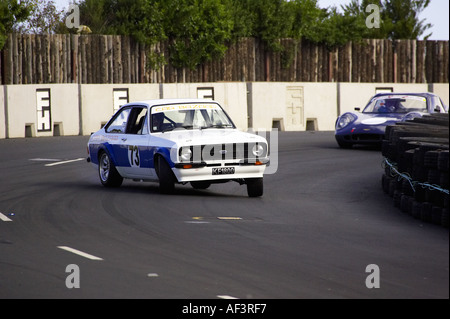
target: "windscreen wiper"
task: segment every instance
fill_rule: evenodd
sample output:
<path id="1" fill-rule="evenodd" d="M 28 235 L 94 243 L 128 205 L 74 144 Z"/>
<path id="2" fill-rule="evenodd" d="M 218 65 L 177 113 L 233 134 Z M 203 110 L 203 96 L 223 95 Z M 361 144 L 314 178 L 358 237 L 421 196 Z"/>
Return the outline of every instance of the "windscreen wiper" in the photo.
<path id="1" fill-rule="evenodd" d="M 213 124 L 215 125 L 201 126 L 199 128 L 200 130 L 204 129 L 213 128 L 230 128 L 233 126 L 230 124 Z"/>

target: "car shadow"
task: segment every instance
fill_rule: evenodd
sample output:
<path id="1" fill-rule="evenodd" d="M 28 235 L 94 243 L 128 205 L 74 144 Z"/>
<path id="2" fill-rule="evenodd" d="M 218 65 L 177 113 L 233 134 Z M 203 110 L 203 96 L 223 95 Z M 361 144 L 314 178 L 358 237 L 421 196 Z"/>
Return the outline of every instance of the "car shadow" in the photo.
<path id="1" fill-rule="evenodd" d="M 374 144 L 372 145 L 353 145 L 352 149 L 356 150 L 367 151 L 376 151 L 380 152 L 381 150 L 381 145 Z"/>
<path id="2" fill-rule="evenodd" d="M 81 182 L 78 180 L 75 182 L 66 181 L 62 182 L 41 182 L 35 186 L 60 189 L 71 189 L 77 192 L 96 192 L 99 194 L 103 194 L 107 193 L 112 194 L 132 194 L 155 195 L 163 197 L 178 196 L 201 197 L 239 198 L 248 198 L 246 191 L 241 194 L 233 194 L 222 192 L 210 188 L 205 190 L 195 189 L 188 184 L 184 185 L 176 184 L 173 194 L 161 194 L 159 190 L 159 185 L 155 182 L 134 182 L 125 180 L 120 187 L 105 187 L 99 182 L 85 181 Z M 246 187 L 244 186 L 240 186 L 236 183 L 236 187 Z"/>

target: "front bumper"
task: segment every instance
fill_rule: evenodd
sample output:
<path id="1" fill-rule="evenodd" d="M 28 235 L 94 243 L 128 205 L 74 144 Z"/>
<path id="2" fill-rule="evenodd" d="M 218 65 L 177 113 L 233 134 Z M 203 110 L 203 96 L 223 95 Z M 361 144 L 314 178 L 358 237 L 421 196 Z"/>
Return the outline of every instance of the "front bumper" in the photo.
<path id="1" fill-rule="evenodd" d="M 339 142 L 353 144 L 376 144 L 381 143 L 384 138 L 384 134 L 380 134 L 361 133 L 357 134 L 351 134 L 339 135 L 335 135 L 336 140 Z"/>
<path id="2" fill-rule="evenodd" d="M 267 160 L 261 161 L 257 164 L 253 162 L 245 162 L 243 161 L 235 163 L 191 163 L 193 164 L 185 163 L 179 163 L 174 166 L 172 170 L 179 183 L 195 181 L 208 181 L 229 180 L 251 178 L 262 178 L 266 167 L 269 162 L 270 161 Z"/>
<path id="3" fill-rule="evenodd" d="M 369 125 L 360 124 L 356 125 L 350 125 L 343 129 L 336 131 L 335 136 L 336 140 L 341 143 L 346 144 L 381 144 L 385 136 L 386 125 Z"/>

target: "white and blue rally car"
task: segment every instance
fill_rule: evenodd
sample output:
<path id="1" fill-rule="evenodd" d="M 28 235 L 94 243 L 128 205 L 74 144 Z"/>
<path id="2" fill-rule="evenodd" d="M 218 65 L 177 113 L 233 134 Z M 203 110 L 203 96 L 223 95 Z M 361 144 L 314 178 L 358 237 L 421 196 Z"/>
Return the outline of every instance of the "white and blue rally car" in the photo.
<path id="1" fill-rule="evenodd" d="M 108 187 L 117 187 L 121 185 L 124 178 L 139 181 L 157 181 L 162 193 L 172 193 L 177 183 L 184 184 L 189 183 L 196 189 L 206 189 L 213 183 L 235 181 L 242 185 L 246 183 L 248 196 L 253 197 L 263 196 L 263 174 L 269 162 L 267 139 L 258 135 L 239 131 L 222 107 L 215 101 L 200 99 L 162 99 L 129 103 L 121 107 L 103 128 L 92 134 L 88 142 L 88 160 L 97 168 L 101 183 Z"/>

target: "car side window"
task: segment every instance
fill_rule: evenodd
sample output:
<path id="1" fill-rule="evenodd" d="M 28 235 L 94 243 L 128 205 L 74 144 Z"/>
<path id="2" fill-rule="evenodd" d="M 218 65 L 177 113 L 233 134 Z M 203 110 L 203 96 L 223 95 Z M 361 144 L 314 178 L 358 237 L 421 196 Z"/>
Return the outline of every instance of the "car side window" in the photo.
<path id="1" fill-rule="evenodd" d="M 147 109 L 143 107 L 134 107 L 131 112 L 129 116 L 127 128 L 126 133 L 129 134 L 147 134 L 148 132 L 146 122 L 147 116 Z"/>
<path id="2" fill-rule="evenodd" d="M 437 97 L 433 97 L 434 103 L 434 111 L 436 112 L 445 113 L 445 109 L 441 102 L 440 98 Z"/>
<path id="3" fill-rule="evenodd" d="M 131 108 L 123 108 L 117 113 L 112 122 L 109 123 L 105 129 L 106 133 L 125 133 L 127 128 L 127 123 L 131 110 Z"/>

